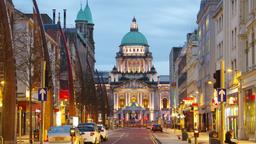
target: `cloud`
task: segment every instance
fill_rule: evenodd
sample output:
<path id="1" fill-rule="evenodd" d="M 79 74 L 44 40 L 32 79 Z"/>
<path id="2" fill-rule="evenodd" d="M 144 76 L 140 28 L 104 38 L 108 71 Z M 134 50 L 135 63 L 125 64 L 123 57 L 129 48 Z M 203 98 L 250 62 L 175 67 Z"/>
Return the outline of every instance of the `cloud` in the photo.
<path id="1" fill-rule="evenodd" d="M 146 37 L 151 47 L 150 48 L 154 58 L 154 62 L 159 74 L 168 74 L 168 69 L 166 69 L 166 63 L 168 59 L 171 47 L 183 45 L 186 39 L 186 34 L 193 31 L 197 27 L 196 22 L 196 16 L 200 6 L 200 0 L 89 0 L 89 4 L 91 9 L 95 26 L 95 32 L 94 36 L 96 48 L 96 64 L 99 68 L 111 70 L 115 63 L 115 58 L 116 54 L 119 50 L 119 46 L 122 38 L 129 30 L 130 24 L 133 16 L 136 16 L 139 25 L 139 29 Z M 75 19 L 80 6 L 81 1 L 85 6 L 85 0 L 42 0 L 38 0 L 40 11 L 43 13 L 48 13 L 49 16 L 52 16 L 52 9 L 55 8 L 58 12 L 62 12 L 65 7 L 67 10 L 67 26 L 71 27 L 75 25 Z M 32 1 L 17 0 L 13 0 L 16 7 L 20 10 L 26 12 L 32 12 Z M 62 20 L 62 13 L 61 18 Z"/>

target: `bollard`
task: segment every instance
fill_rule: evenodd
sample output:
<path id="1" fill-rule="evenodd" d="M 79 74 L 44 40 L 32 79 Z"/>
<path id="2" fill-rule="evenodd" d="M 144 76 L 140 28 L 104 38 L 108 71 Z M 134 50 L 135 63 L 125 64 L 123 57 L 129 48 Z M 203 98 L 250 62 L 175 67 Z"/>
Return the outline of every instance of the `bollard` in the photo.
<path id="1" fill-rule="evenodd" d="M 197 138 L 199 137 L 199 132 L 196 128 L 194 131 L 195 144 L 198 144 Z"/>

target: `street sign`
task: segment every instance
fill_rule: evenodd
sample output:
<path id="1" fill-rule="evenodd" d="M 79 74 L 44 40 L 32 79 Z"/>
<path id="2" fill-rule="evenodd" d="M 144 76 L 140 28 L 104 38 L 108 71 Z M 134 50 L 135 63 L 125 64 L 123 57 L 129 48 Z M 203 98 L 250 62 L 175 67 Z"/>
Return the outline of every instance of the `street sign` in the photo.
<path id="1" fill-rule="evenodd" d="M 41 101 L 47 101 L 47 88 L 39 88 L 38 91 L 38 100 Z"/>
<path id="2" fill-rule="evenodd" d="M 226 102 L 226 89 L 220 88 L 217 89 L 218 98 L 218 102 Z"/>

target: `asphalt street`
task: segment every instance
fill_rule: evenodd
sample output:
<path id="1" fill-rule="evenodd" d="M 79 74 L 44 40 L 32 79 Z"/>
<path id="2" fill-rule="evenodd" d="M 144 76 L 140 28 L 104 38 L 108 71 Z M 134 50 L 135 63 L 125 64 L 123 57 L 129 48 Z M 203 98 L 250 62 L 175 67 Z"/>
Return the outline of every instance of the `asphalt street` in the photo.
<path id="1" fill-rule="evenodd" d="M 123 129 L 118 129 L 113 131 L 112 130 L 110 134 L 109 132 L 109 140 L 105 142 L 102 143 L 105 144 L 154 144 L 154 141 L 152 133 L 150 130 L 143 128 L 121 128 Z"/>

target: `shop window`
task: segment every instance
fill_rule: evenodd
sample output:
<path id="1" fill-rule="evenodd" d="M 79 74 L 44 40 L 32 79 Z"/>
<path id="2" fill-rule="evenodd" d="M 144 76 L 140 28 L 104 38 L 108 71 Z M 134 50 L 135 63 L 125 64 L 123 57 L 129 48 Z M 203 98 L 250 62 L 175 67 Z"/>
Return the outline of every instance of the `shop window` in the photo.
<path id="1" fill-rule="evenodd" d="M 255 122 L 256 118 L 256 112 L 255 108 L 256 110 L 255 101 L 255 95 L 253 94 L 253 90 L 251 89 L 249 89 L 245 91 L 245 126 L 247 130 L 248 133 L 251 134 L 255 134 L 256 126 L 256 120 Z"/>

